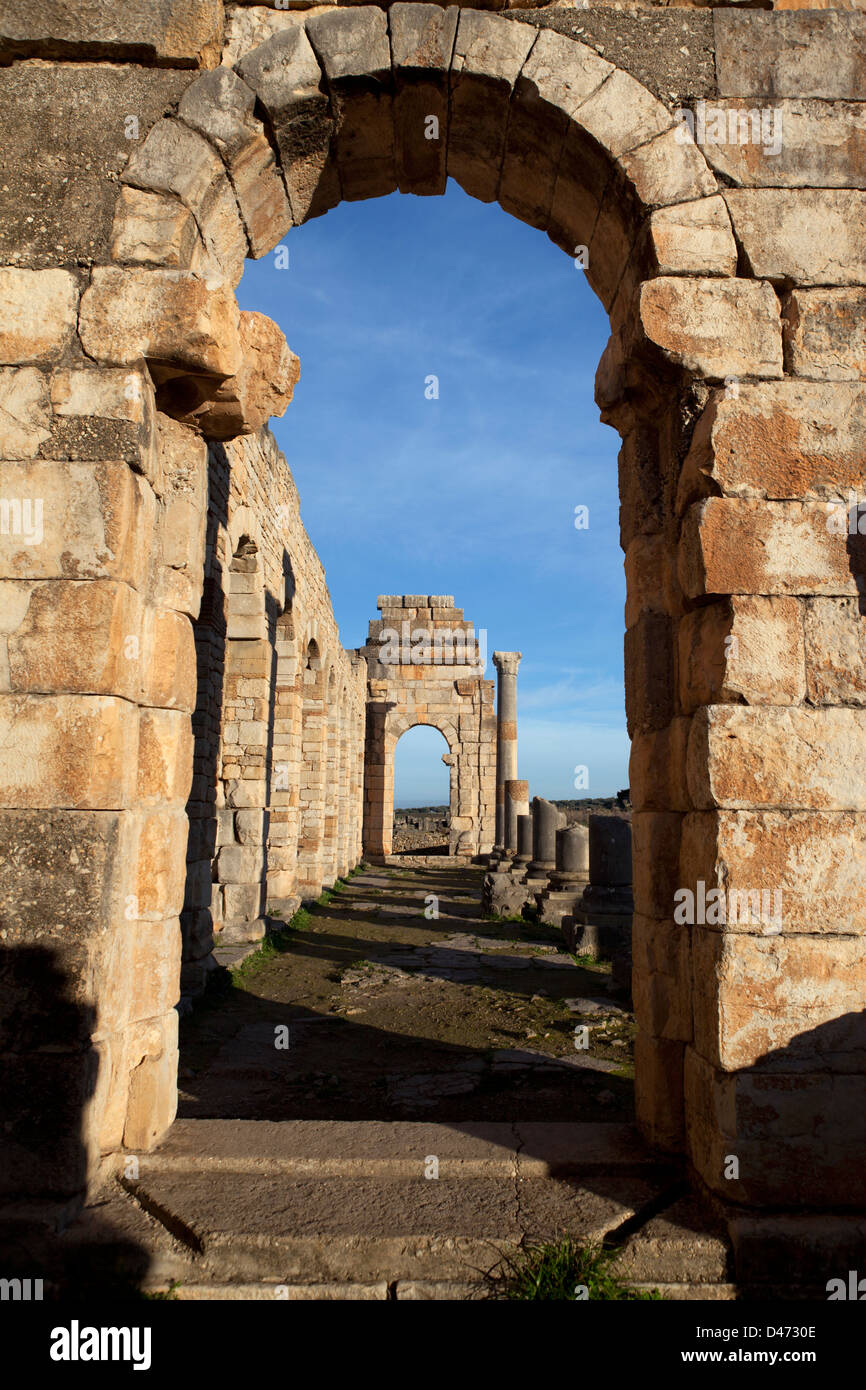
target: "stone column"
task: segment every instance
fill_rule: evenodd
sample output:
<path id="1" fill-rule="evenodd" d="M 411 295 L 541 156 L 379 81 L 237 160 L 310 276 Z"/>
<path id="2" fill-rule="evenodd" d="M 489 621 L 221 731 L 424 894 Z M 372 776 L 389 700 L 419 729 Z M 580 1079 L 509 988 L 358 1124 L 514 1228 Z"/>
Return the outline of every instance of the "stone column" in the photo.
<path id="1" fill-rule="evenodd" d="M 556 864 L 547 886 L 538 897 L 539 919 L 547 925 L 562 926 L 565 918 L 571 914 L 580 900 L 589 880 L 589 832 L 586 826 L 578 824 L 556 830 Z"/>
<path id="2" fill-rule="evenodd" d="M 519 817 L 528 814 L 529 806 L 529 784 L 526 780 L 510 779 L 505 783 L 504 847 L 507 855 L 516 855 L 518 845 L 517 834 Z"/>
<path id="3" fill-rule="evenodd" d="M 535 797 L 532 802 L 533 838 L 533 858 L 527 867 L 526 886 L 531 892 L 539 893 L 547 886 L 549 877 L 556 867 L 556 831 L 565 825 L 565 816 L 553 803 L 543 798 Z"/>
<path id="4" fill-rule="evenodd" d="M 632 879 L 632 838 L 630 822 L 617 816 L 589 816 L 589 883 L 575 909 L 571 927 L 563 923 L 571 950 L 614 960 L 614 978 L 627 987 L 630 982 L 631 940 L 633 910 Z"/>
<path id="5" fill-rule="evenodd" d="M 513 878 L 521 883 L 525 880 L 528 866 L 532 858 L 533 846 L 533 818 L 531 814 L 520 814 L 517 819 L 517 852 L 511 863 L 511 873 Z"/>
<path id="6" fill-rule="evenodd" d="M 498 652 L 493 652 L 493 661 L 498 674 L 496 790 L 496 817 L 494 854 L 503 857 L 505 850 L 505 783 L 517 778 L 517 669 L 522 656 L 520 652 Z"/>

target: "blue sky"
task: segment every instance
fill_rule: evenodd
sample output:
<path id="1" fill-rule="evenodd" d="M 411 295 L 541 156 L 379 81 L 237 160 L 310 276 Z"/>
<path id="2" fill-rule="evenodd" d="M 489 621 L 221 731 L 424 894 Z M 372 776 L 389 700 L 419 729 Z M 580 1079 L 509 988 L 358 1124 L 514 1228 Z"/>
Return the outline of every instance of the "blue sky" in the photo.
<path id="1" fill-rule="evenodd" d="M 324 563 L 342 642 L 349 647 L 363 644 L 379 593 L 451 593 L 466 617 L 487 633 L 488 677 L 493 679 L 492 650 L 522 650 L 519 678 L 519 775 L 530 779 L 531 793 L 555 797 L 613 794 L 628 782 L 622 663 L 624 580 L 618 537 L 617 435 L 601 423 L 593 399 L 594 372 L 610 332 L 606 316 L 579 269 L 541 233 L 466 195 L 451 180 L 444 198 L 404 195 L 346 204 L 288 234 L 289 266 L 279 270 L 273 254 L 248 264 L 238 292 L 241 305 L 276 318 L 301 362 L 301 378 L 287 413 L 270 424 L 297 482 L 304 523 Z M 409 806 L 448 799 L 439 734 L 414 729 L 398 744 L 395 803 Z M 574 790 L 574 768 L 587 766 L 590 786 Z M 574 527 L 576 506 L 589 507 L 588 529 Z M 426 399 L 425 381 L 438 376 L 439 399 Z"/>

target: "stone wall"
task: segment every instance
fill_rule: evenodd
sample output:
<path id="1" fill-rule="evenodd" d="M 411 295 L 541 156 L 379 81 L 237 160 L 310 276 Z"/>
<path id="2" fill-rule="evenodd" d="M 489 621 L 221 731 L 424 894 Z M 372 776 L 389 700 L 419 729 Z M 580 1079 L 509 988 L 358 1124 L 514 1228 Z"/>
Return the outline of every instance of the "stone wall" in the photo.
<path id="1" fill-rule="evenodd" d="M 620 432 L 621 535 L 627 575 L 625 673 L 632 748 L 638 1111 L 643 1129 L 659 1145 L 686 1150 L 702 1183 L 733 1203 L 839 1207 L 863 1204 L 864 1037 L 863 524 L 866 265 L 861 232 L 866 208 L 864 15 L 841 10 L 539 8 L 502 14 L 402 4 L 290 11 L 218 2 L 33 6 L 13 0 L 0 20 L 0 570 L 3 624 L 0 705 L 6 1096 L 6 1190 L 76 1193 L 101 1152 L 152 1145 L 173 1117 L 181 914 L 186 880 L 184 810 L 192 789 L 194 892 L 185 914 L 192 978 L 207 946 L 207 864 L 217 850 L 216 904 L 224 927 L 260 922 L 262 860 L 277 900 L 314 890 L 355 853 L 340 801 L 358 794 L 361 750 L 342 735 L 358 714 L 355 664 L 337 651 L 311 584 L 303 620 L 288 612 L 280 553 L 256 494 L 256 431 L 287 406 L 296 371 L 277 326 L 238 312 L 234 292 L 246 255 L 266 255 L 289 229 L 349 198 L 444 191 L 447 177 L 544 231 L 584 272 L 611 318 L 611 337 L 595 383 L 602 416 Z M 782 931 L 740 921 L 676 921 L 676 894 L 699 888 L 782 891 Z M 389 731 L 375 725 L 367 791 L 386 804 Z M 263 774 L 269 738 L 298 772 L 293 796 Z M 487 703 L 479 683 L 461 693 L 478 747 Z M 479 760 L 477 818 L 461 835 L 487 837 Z M 209 778 L 224 840 L 210 844 Z M 684 137 L 681 104 L 688 103 L 695 138 Z M 738 1179 L 725 1177 L 728 1154 L 740 1158 Z M 205 676 L 196 704 L 194 648 Z"/>

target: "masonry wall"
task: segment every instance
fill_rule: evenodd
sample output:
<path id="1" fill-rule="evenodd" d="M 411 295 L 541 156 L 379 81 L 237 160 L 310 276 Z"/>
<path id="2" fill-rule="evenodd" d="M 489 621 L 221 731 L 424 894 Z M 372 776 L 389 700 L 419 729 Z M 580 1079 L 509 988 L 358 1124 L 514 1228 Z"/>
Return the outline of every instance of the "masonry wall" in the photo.
<path id="1" fill-rule="evenodd" d="M 205 586 L 206 602 L 195 626 L 198 669 L 198 699 L 194 714 L 195 774 L 189 803 L 190 833 L 184 925 L 184 990 L 193 994 L 200 991 L 211 963 L 210 946 L 256 940 L 264 934 L 268 910 L 289 917 L 303 898 L 313 898 L 360 859 L 362 801 L 357 752 L 363 748 L 366 671 L 364 662 L 341 646 L 323 568 L 301 522 L 297 492 L 289 468 L 268 429 L 210 449 Z"/>

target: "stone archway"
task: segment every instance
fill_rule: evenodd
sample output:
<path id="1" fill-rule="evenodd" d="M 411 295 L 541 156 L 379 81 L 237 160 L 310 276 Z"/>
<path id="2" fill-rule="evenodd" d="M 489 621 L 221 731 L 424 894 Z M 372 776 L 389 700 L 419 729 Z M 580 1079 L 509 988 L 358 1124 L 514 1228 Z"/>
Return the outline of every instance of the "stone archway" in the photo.
<path id="1" fill-rule="evenodd" d="M 153 825 L 153 812 L 183 811 L 190 782 L 189 706 L 160 685 L 160 672 L 176 665 L 201 596 L 200 524 L 191 501 L 205 469 L 196 429 L 215 439 L 254 429 L 282 403 L 265 370 L 276 341 L 233 301 L 244 257 L 274 248 L 287 229 L 347 198 L 441 191 L 447 176 L 543 230 L 579 262 L 610 315 L 612 335 L 596 380 L 603 417 L 621 432 L 622 535 L 628 585 L 625 656 L 635 840 L 635 992 L 640 1028 L 636 1082 L 641 1126 L 661 1146 L 686 1149 L 704 1183 L 739 1203 L 850 1205 L 863 1202 L 863 1173 L 845 1128 L 866 1087 L 858 1052 L 833 1043 L 860 1014 L 864 973 L 862 865 L 864 792 L 851 769 L 862 736 L 862 555 L 858 534 L 826 524 L 841 492 L 862 487 L 863 395 L 855 351 L 837 343 L 833 323 L 862 309 L 865 268 L 840 226 L 862 201 L 765 188 L 752 168 L 739 189 L 720 182 L 668 107 L 625 70 L 575 39 L 492 14 L 396 4 L 388 12 L 364 6 L 293 21 L 231 69 L 211 71 L 184 88 L 176 114 L 157 120 L 124 169 L 109 247 L 100 247 L 86 288 L 69 269 L 5 269 L 5 298 L 51 306 L 36 345 L 12 362 L 59 364 L 76 331 L 86 358 L 56 370 L 52 388 L 63 410 L 128 424 L 120 463 L 116 437 L 75 465 L 16 461 L 14 488 L 47 499 L 45 544 L 15 550 L 3 575 L 20 587 L 22 617 L 9 638 L 10 684 L 5 715 L 27 755 L 3 767 L 3 801 L 14 813 L 15 865 L 62 867 L 65 845 L 90 838 L 96 870 L 71 971 L 90 980 L 104 1015 L 95 1036 L 107 1059 L 87 1122 L 90 1153 L 153 1142 L 171 1119 L 174 1057 L 172 993 L 163 980 L 131 1007 L 108 939 L 158 860 L 165 889 L 153 914 L 170 924 L 181 907 L 183 852 Z M 683 931 L 672 915 L 676 891 L 699 886 L 782 889 L 787 907 L 780 935 L 701 920 Z M 134 672 L 114 659 L 107 641 L 120 611 L 124 632 L 170 614 Z M 84 579 L 74 631 L 91 634 L 85 666 L 70 660 L 61 619 L 69 589 Z M 795 223 L 803 206 L 820 229 L 825 208 L 839 229 L 833 265 Z M 128 929 L 137 949 L 148 952 L 144 915 Z M 740 1177 L 726 1181 L 723 1158 L 736 1153 Z M 319 852 L 300 832 L 299 859 Z M 33 1085 L 49 1064 L 33 1061 Z"/>

